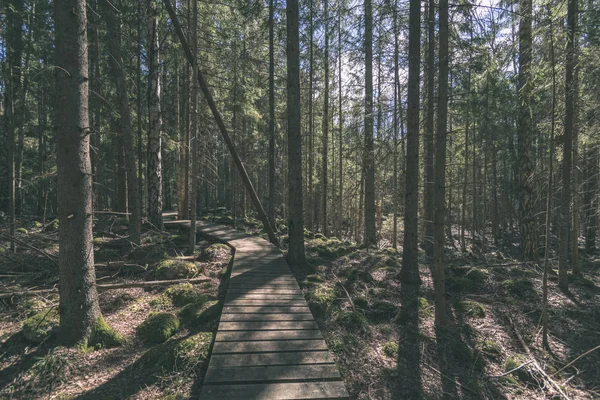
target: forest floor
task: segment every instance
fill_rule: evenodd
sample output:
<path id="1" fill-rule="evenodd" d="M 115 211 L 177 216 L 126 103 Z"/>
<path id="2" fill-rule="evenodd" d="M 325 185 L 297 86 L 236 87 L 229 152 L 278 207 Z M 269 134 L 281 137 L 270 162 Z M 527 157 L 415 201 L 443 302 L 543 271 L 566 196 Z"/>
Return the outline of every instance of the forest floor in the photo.
<path id="1" fill-rule="evenodd" d="M 120 347 L 68 348 L 61 347 L 55 334 L 32 341 L 26 339 L 23 326 L 38 313 L 52 315 L 58 304 L 58 296 L 54 294 L 0 299 L 0 399 L 186 399 L 197 395 L 220 312 L 217 300 L 223 292 L 222 283 L 232 255 L 229 247 L 204 241 L 198 241 L 195 260 L 180 258 L 187 247 L 187 234 L 146 230 L 143 234 L 141 247 L 133 248 L 127 240 L 127 228 L 122 219 L 102 216 L 94 227 L 95 261 L 97 265 L 110 261 L 124 261 L 128 265 L 97 269 L 97 279 L 100 284 L 125 283 L 191 277 L 207 277 L 206 282 L 191 286 L 187 284 L 165 287 L 111 289 L 99 293 L 100 306 L 105 320 L 124 340 Z M 55 223 L 43 227 L 39 221 L 21 219 L 19 223 L 18 239 L 48 254 L 20 245 L 17 254 L 9 254 L 7 241 L 0 237 L 0 292 L 56 287 L 58 280 L 58 265 L 53 259 L 58 253 L 58 234 Z M 149 336 L 143 338 L 138 328 L 152 313 L 167 313 L 178 317 L 180 327 L 171 329 L 169 340 L 161 344 Z M 176 270 L 177 275 L 164 276 L 159 267 L 174 264 L 193 270 Z M 50 333 L 55 326 L 50 325 L 46 328 Z M 0 235 L 8 231 L 0 229 Z"/>
<path id="2" fill-rule="evenodd" d="M 540 328 L 542 267 L 516 261 L 510 241 L 500 248 L 478 241 L 463 254 L 455 242 L 446 248 L 446 279 L 449 328 L 437 333 L 433 321 L 433 287 L 428 256 L 420 253 L 421 287 L 402 287 L 397 279 L 401 256 L 395 249 L 368 249 L 306 230 L 305 234 L 308 266 L 292 269 L 344 377 L 351 399 L 440 399 L 445 392 L 450 398 L 541 399 L 563 394 L 571 399 L 600 399 L 600 350 L 589 353 L 565 369 L 561 369 L 582 354 L 600 344 L 600 256 L 581 254 L 582 275 L 571 277 L 570 292 L 564 293 L 556 288 L 556 269 L 550 272 L 549 306 L 550 352 L 542 349 Z M 56 294 L 24 299 L 0 299 L 0 399 L 22 398 L 41 399 L 95 399 L 128 398 L 179 399 L 196 397 L 208 354 L 206 345 L 189 345 L 189 339 L 197 337 L 209 342 L 216 327 L 216 317 L 203 318 L 201 323 L 191 324 L 182 319 L 182 306 L 172 304 L 164 288 L 128 288 L 100 292 L 100 304 L 106 321 L 127 339 L 122 347 L 81 350 L 57 347 L 52 337 L 38 345 L 27 342 L 22 333 L 23 322 L 32 314 L 56 306 Z M 177 259 L 184 251 L 187 235 L 146 231 L 141 248 L 133 249 L 125 239 L 126 227 L 121 219 L 105 217 L 95 225 L 96 263 L 119 260 L 136 265 L 97 273 L 101 283 L 153 280 L 160 261 Z M 57 264 L 35 250 L 21 246 L 16 256 L 8 254 L 6 241 L 0 240 L 0 292 L 28 288 L 47 288 L 57 284 Z M 221 295 L 230 252 L 221 246 L 202 241 L 198 243 L 199 257 L 193 262 L 210 281 L 194 286 L 212 301 Z M 182 328 L 164 344 L 152 345 L 140 339 L 136 329 L 151 312 L 167 312 L 181 316 Z M 54 256 L 58 249 L 57 234 L 51 223 L 44 229 L 34 220 L 20 220 L 19 239 Z M 258 222 L 248 218 L 239 222 L 249 234 L 264 235 Z M 212 215 L 208 219 L 225 224 L 233 222 L 227 215 Z M 182 347 L 194 357 L 192 361 L 181 356 Z M 282 237 L 283 248 L 288 238 Z"/>

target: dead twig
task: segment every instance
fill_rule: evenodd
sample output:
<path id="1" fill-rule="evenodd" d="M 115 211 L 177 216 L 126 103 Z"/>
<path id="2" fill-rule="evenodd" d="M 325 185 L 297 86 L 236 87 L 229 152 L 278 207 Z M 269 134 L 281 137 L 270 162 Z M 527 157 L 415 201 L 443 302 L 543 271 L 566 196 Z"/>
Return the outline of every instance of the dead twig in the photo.
<path id="1" fill-rule="evenodd" d="M 57 261 L 58 257 L 48 253 L 43 250 L 37 248 L 17 238 L 10 235 L 4 233 L 0 233 L 0 236 L 10 241 L 14 241 L 19 244 L 37 252 L 43 255 L 50 260 L 55 263 L 57 263 Z"/>
<path id="2" fill-rule="evenodd" d="M 490 377 L 496 378 L 501 377 L 507 376 L 508 375 L 526 366 L 531 363 L 532 363 L 532 360 L 530 360 L 526 362 L 515 368 L 511 369 L 511 370 L 499 375 L 491 375 Z"/>
<path id="3" fill-rule="evenodd" d="M 556 375 L 565 369 L 569 367 L 575 363 L 577 361 L 587 355 L 598 349 L 600 349 L 600 345 L 597 346 L 589 350 L 577 357 L 566 365 L 561 368 L 553 374 L 553 376 Z"/>

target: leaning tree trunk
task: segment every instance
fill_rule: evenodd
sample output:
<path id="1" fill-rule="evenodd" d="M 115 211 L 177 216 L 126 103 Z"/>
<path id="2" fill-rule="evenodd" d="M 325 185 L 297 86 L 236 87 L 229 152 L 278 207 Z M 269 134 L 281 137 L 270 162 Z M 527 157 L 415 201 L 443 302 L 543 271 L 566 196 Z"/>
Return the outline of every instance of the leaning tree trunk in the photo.
<path id="1" fill-rule="evenodd" d="M 121 41 L 121 22 L 115 14 L 114 7 L 109 5 L 106 0 L 102 1 L 104 18 L 106 19 L 109 53 L 109 63 L 111 67 L 112 74 L 116 81 L 116 89 L 118 101 L 120 117 L 120 133 L 123 143 L 123 147 L 126 154 L 125 160 L 127 176 L 127 192 L 129 211 L 131 215 L 129 226 L 129 231 L 132 243 L 140 245 L 141 227 L 140 195 L 138 189 L 137 175 L 135 154 L 128 91 L 122 54 Z"/>
<path id="2" fill-rule="evenodd" d="M 300 73 L 299 50 L 299 11 L 298 0 L 288 0 L 286 9 L 287 21 L 287 106 L 288 128 L 288 191 L 289 219 L 288 217 L 289 247 L 287 258 L 291 264 L 305 264 L 304 241 L 302 183 L 302 148 L 300 102 Z"/>
<path id="3" fill-rule="evenodd" d="M 56 96 L 56 148 L 57 152 L 59 239 L 60 246 L 59 259 L 60 324 L 61 340 L 68 344 L 74 344 L 81 341 L 86 342 L 100 313 L 95 283 L 94 258 L 92 236 L 92 184 L 90 154 L 90 134 L 88 112 L 88 71 L 86 17 L 86 2 L 82 0 L 55 0 L 54 5 L 55 16 L 57 79 Z"/>
<path id="4" fill-rule="evenodd" d="M 160 94 L 159 51 L 158 22 L 158 14 L 156 0 L 148 0 L 148 31 L 149 53 L 148 62 L 149 66 L 148 87 L 148 103 L 149 119 L 147 167 L 148 207 L 148 216 L 151 223 L 158 228 L 162 230 L 162 209 L 163 205 L 162 194 L 161 137 L 162 121 L 161 117 Z"/>

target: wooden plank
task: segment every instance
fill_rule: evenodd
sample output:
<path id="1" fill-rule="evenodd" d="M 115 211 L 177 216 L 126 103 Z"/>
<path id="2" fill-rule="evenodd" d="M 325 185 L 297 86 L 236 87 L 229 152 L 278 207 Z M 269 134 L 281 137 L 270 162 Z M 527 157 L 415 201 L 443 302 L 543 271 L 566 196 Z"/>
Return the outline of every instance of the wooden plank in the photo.
<path id="1" fill-rule="evenodd" d="M 272 283 L 297 283 L 296 279 L 292 276 L 287 275 L 272 277 L 265 276 L 262 274 L 256 274 L 255 276 L 249 275 L 239 275 L 231 278 L 230 283 L 238 282 L 251 283 L 263 283 L 267 282 Z"/>
<path id="2" fill-rule="evenodd" d="M 270 352 L 282 352 L 297 351 L 320 350 L 328 350 L 326 343 L 321 339 L 311 340 L 307 339 L 304 340 L 263 341 L 233 342 L 215 342 L 213 348 L 212 353 L 217 354 Z"/>
<path id="3" fill-rule="evenodd" d="M 289 330 L 318 329 L 316 322 L 312 321 L 267 321 L 269 322 L 261 321 L 252 321 L 248 322 L 221 322 L 219 325 L 219 331 L 246 330 Z"/>
<path id="4" fill-rule="evenodd" d="M 286 330 L 282 331 L 221 331 L 217 333 L 215 342 L 240 341 L 255 341 L 274 340 L 322 339 L 321 334 L 319 330 Z"/>
<path id="5" fill-rule="evenodd" d="M 223 314 L 236 313 L 247 313 L 268 314 L 291 313 L 310 313 L 310 309 L 306 306 L 302 307 L 294 306 L 224 306 L 222 312 Z"/>
<path id="6" fill-rule="evenodd" d="M 241 399 L 245 400 L 252 399 L 268 400 L 323 399 L 349 399 L 342 381 L 336 382 L 315 382 L 293 383 L 266 383 L 234 385 L 205 385 L 202 390 L 200 397 L 203 399 L 227 399 L 236 400 Z"/>
<path id="7" fill-rule="evenodd" d="M 256 294 L 260 293 L 279 294 L 301 294 L 301 291 L 296 289 L 280 289 L 260 288 L 248 289 L 232 288 L 227 291 L 232 294 Z"/>
<path id="8" fill-rule="evenodd" d="M 335 364 L 322 364 L 318 365 L 273 366 L 256 366 L 252 367 L 244 366 L 228 368 L 215 368 L 208 370 L 204 380 L 204 384 L 211 383 L 223 383 L 227 382 L 231 383 L 242 382 L 272 382 L 284 380 L 289 381 L 326 380 L 341 379 L 339 372 Z"/>
<path id="9" fill-rule="evenodd" d="M 304 296 L 300 293 L 296 294 L 275 294 L 261 293 L 249 294 L 239 293 L 235 294 L 229 293 L 226 296 L 225 301 L 242 300 L 300 300 L 304 300 Z"/>
<path id="10" fill-rule="evenodd" d="M 223 322 L 240 322 L 263 321 L 313 321 L 314 319 L 311 313 L 299 314 L 222 314 L 220 321 Z"/>
<path id="11" fill-rule="evenodd" d="M 306 306 L 306 302 L 302 299 L 268 299 L 240 299 L 226 300 L 224 304 L 226 306 Z"/>
<path id="12" fill-rule="evenodd" d="M 321 364 L 332 363 L 333 359 L 328 351 L 303 351 L 301 352 L 277 353 L 256 353 L 238 354 L 216 355 L 211 355 L 209 369 L 218 368 L 223 368 L 239 366 L 287 365 Z"/>

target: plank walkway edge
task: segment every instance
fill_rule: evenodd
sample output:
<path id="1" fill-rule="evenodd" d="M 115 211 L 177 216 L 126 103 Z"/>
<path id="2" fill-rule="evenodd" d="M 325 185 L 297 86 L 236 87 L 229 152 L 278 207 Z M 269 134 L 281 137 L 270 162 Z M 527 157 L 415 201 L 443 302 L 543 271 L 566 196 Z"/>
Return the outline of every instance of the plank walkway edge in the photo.
<path id="1" fill-rule="evenodd" d="M 225 226 L 199 221 L 196 230 L 198 234 L 229 245 L 234 249 L 234 256 L 222 313 L 207 370 L 200 393 L 200 399 L 289 400 L 310 399 L 319 400 L 349 399 L 343 380 L 313 317 L 293 274 L 278 248 L 262 238 L 249 235 Z M 189 227 L 189 220 L 173 220 L 173 214 L 168 214 L 164 225 Z"/>

